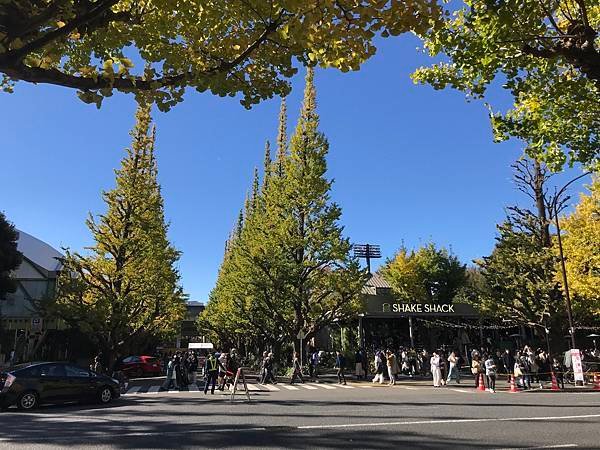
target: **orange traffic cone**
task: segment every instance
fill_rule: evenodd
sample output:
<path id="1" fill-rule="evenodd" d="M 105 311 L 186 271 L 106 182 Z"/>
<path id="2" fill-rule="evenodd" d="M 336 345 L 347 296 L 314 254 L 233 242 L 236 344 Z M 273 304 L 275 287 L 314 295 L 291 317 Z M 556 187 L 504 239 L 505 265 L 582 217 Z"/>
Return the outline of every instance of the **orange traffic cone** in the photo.
<path id="1" fill-rule="evenodd" d="M 511 375 L 509 375 L 510 381 L 510 388 L 509 392 L 514 393 L 518 393 L 519 391 L 516 386 L 515 383 L 515 377 Z"/>
<path id="2" fill-rule="evenodd" d="M 551 379 L 552 383 L 551 388 L 552 391 L 560 391 L 560 389 L 558 385 L 556 377 L 554 372 L 552 370 L 551 375 Z"/>
<path id="3" fill-rule="evenodd" d="M 481 372 L 479 375 L 480 378 L 479 379 L 478 390 L 480 391 L 484 391 L 484 393 L 486 389 L 485 388 L 483 375 Z"/>
<path id="4" fill-rule="evenodd" d="M 600 390 L 600 376 L 596 373 L 594 376 L 594 390 Z"/>

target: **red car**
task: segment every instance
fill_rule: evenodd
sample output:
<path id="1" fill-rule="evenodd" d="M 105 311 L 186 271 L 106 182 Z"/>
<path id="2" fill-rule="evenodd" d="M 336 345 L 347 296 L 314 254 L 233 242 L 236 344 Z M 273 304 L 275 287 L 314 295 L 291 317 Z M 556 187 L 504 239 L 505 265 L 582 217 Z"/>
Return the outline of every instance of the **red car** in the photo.
<path id="1" fill-rule="evenodd" d="M 124 358 L 119 368 L 129 377 L 142 377 L 147 375 L 156 376 L 161 375 L 162 371 L 161 363 L 158 358 L 150 356 L 131 356 Z"/>

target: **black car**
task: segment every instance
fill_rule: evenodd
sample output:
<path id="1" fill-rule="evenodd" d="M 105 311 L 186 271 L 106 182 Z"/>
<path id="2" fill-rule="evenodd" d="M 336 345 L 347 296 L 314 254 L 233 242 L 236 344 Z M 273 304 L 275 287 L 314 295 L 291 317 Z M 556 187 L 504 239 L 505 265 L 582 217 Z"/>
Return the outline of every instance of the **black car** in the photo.
<path id="1" fill-rule="evenodd" d="M 111 378 L 77 366 L 69 363 L 61 362 L 46 362 L 26 364 L 11 369 L 8 373 L 2 374 L 0 381 L 0 408 L 5 409 L 13 405 L 23 410 L 30 410 L 43 403 L 60 403 L 80 401 L 97 401 L 104 404 L 108 403 L 114 398 L 119 397 L 120 391 L 119 382 Z"/>

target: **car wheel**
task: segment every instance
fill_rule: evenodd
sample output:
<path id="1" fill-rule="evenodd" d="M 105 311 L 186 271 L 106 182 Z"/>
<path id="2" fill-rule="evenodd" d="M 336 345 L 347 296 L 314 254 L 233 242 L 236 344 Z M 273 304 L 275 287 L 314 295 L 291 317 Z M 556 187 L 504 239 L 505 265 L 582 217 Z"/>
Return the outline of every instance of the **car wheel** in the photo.
<path id="1" fill-rule="evenodd" d="M 113 396 L 112 390 L 109 386 L 105 386 L 100 389 L 98 396 L 99 401 L 103 404 L 107 404 L 112 400 Z"/>
<path id="2" fill-rule="evenodd" d="M 37 393 L 31 391 L 21 394 L 17 400 L 17 405 L 18 409 L 23 410 L 31 410 L 37 407 L 39 402 Z"/>

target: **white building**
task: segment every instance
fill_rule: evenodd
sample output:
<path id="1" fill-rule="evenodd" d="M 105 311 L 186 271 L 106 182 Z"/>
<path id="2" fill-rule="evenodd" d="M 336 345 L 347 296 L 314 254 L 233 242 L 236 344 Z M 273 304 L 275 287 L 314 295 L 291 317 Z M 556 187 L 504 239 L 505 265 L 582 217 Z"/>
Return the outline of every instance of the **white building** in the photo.
<path id="1" fill-rule="evenodd" d="M 0 328 L 2 332 L 0 338 L 0 354 L 5 354 L 13 348 L 16 348 L 18 353 L 26 353 L 32 349 L 41 334 L 46 330 L 56 328 L 56 323 L 45 323 L 34 308 L 34 301 L 54 296 L 58 274 L 61 269 L 63 256 L 60 252 L 44 242 L 18 229 L 19 236 L 17 248 L 23 255 L 22 265 L 12 274 L 17 283 L 17 289 L 15 293 L 6 294 L 5 298 L 0 300 Z M 0 362 L 4 361 L 0 357 Z"/>

